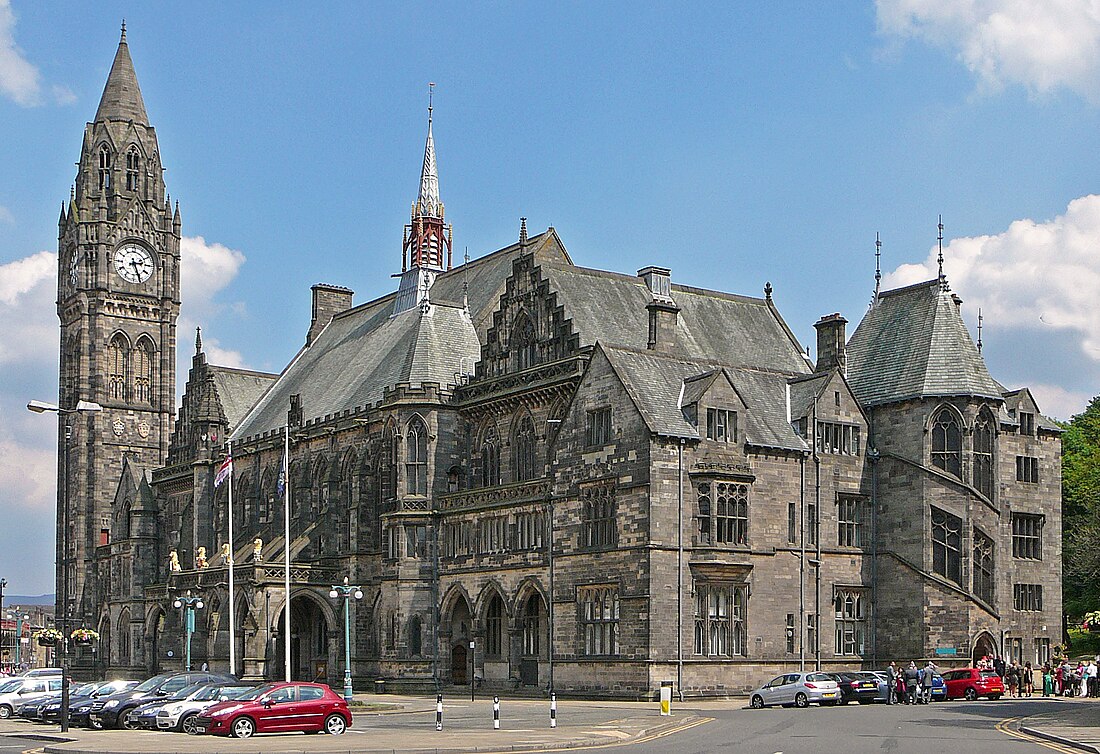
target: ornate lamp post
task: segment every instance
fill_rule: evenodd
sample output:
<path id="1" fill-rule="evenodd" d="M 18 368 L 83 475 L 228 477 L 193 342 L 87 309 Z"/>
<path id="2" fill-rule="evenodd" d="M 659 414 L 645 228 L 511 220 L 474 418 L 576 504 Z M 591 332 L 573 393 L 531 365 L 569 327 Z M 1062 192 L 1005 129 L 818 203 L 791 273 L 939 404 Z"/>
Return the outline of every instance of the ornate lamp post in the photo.
<path id="1" fill-rule="evenodd" d="M 173 603 L 174 607 L 184 610 L 185 635 L 185 671 L 191 671 L 191 641 L 195 626 L 195 610 L 203 609 L 204 603 L 200 597 L 193 597 L 189 590 L 186 595 L 175 599 Z"/>
<path id="2" fill-rule="evenodd" d="M 62 628 L 63 633 L 68 627 L 71 591 L 69 561 L 69 483 L 70 479 L 69 468 L 70 443 L 72 436 L 72 426 L 67 420 L 64 425 L 62 504 L 58 524 L 62 530 L 62 547 L 63 551 L 57 561 L 57 568 L 61 569 L 62 592 L 59 603 L 63 608 L 55 619 Z M 56 413 L 59 417 L 73 414 L 102 412 L 103 407 L 95 402 L 78 400 L 74 408 L 66 409 L 44 401 L 32 400 L 27 403 L 27 409 L 35 413 Z M 69 674 L 67 670 L 67 637 L 63 644 L 64 652 L 62 663 L 61 732 L 67 732 L 69 725 Z"/>
<path id="3" fill-rule="evenodd" d="M 363 597 L 362 587 L 349 585 L 349 578 L 345 577 L 342 585 L 333 585 L 329 593 L 330 599 L 343 599 L 344 626 L 345 630 L 345 659 L 344 682 L 344 698 L 350 704 L 353 699 L 353 693 L 350 663 L 350 622 L 349 605 L 352 598 L 360 601 Z"/>
<path id="4" fill-rule="evenodd" d="M 9 614 L 7 618 L 16 620 L 15 642 L 14 667 L 17 673 L 21 669 L 21 651 L 23 623 L 30 618 L 29 614 L 18 613 L 14 615 Z"/>

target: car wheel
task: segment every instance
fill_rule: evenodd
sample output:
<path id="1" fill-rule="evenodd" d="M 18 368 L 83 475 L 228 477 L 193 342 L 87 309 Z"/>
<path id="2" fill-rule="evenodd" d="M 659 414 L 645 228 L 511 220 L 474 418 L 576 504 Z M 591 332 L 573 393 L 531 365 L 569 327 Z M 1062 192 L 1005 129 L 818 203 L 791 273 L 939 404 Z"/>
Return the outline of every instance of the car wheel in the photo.
<path id="1" fill-rule="evenodd" d="M 11 706 L 7 705 L 0 705 L 0 719 L 7 719 L 11 717 L 13 711 Z"/>
<path id="2" fill-rule="evenodd" d="M 976 689 L 971 687 L 965 690 L 964 696 L 967 701 L 973 701 L 977 700 L 978 696 Z"/>
<path id="3" fill-rule="evenodd" d="M 799 708 L 806 708 L 809 704 L 808 696 L 804 693 L 799 692 L 795 698 L 795 706 Z"/>
<path id="4" fill-rule="evenodd" d="M 196 725 L 195 719 L 198 713 L 191 713 L 184 716 L 180 722 L 179 725 L 180 730 L 189 735 L 198 735 L 199 731 Z"/>
<path id="5" fill-rule="evenodd" d="M 128 730 L 135 731 L 140 729 L 135 720 L 132 719 L 132 714 L 133 710 L 127 710 L 127 711 L 120 713 L 118 727 Z"/>
<path id="6" fill-rule="evenodd" d="M 104 730 L 104 724 L 98 720 L 89 718 L 88 727 L 94 730 Z"/>
<path id="7" fill-rule="evenodd" d="M 324 728 L 325 732 L 332 735 L 340 735 L 345 732 L 347 725 L 345 720 L 342 715 L 336 714 L 331 714 L 325 719 Z"/>
<path id="8" fill-rule="evenodd" d="M 750 706 L 754 709 L 760 709 L 764 707 L 764 701 L 760 695 L 752 695 L 750 702 Z"/>
<path id="9" fill-rule="evenodd" d="M 244 739 L 251 737 L 255 732 L 255 723 L 249 717 L 241 717 L 233 721 L 231 728 L 232 735 L 237 738 Z"/>

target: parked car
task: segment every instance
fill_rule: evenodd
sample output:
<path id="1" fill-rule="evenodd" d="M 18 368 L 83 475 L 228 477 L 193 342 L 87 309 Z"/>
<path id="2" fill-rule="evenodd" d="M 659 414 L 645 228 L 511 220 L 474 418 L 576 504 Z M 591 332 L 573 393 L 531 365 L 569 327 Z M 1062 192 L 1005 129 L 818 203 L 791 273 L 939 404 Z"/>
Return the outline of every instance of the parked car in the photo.
<path id="1" fill-rule="evenodd" d="M 1001 677 L 994 670 L 981 670 L 974 668 L 966 668 L 947 671 L 942 675 L 946 685 L 946 698 L 951 699 L 964 698 L 970 702 L 982 696 L 994 700 L 1000 698 L 1006 691 Z"/>
<path id="2" fill-rule="evenodd" d="M 211 706 L 195 719 L 194 724 L 197 732 L 246 738 L 258 733 L 294 731 L 315 732 L 323 731 L 335 735 L 342 734 L 352 723 L 352 717 L 346 701 L 326 685 L 313 683 L 290 683 L 280 682 L 259 687 L 248 699 L 220 702 Z"/>
<path id="3" fill-rule="evenodd" d="M 933 683 L 931 691 L 931 701 L 943 701 L 947 699 L 947 691 L 946 682 L 943 676 L 936 671 L 933 675 Z"/>
<path id="4" fill-rule="evenodd" d="M 750 698 L 750 706 L 756 709 L 772 705 L 792 705 L 803 708 L 814 702 L 828 706 L 836 704 L 841 696 L 837 683 L 829 674 L 821 672 L 798 672 L 780 675 L 751 693 Z"/>
<path id="5" fill-rule="evenodd" d="M 55 676 L 62 676 L 62 668 L 35 668 L 24 672 L 18 677 L 31 678 Z"/>
<path id="6" fill-rule="evenodd" d="M 839 704 L 846 704 L 852 700 L 862 704 L 872 703 L 880 694 L 880 680 L 871 672 L 838 672 L 828 674 L 836 681 L 840 693 Z"/>
<path id="7" fill-rule="evenodd" d="M 96 684 L 96 688 L 90 693 L 70 693 L 69 722 L 71 726 L 89 727 L 88 715 L 93 705 L 97 699 L 128 690 L 139 684 L 138 680 L 113 680 Z M 60 721 L 60 713 L 61 707 L 60 698 L 56 698 L 45 705 L 40 714 L 43 721 L 49 723 L 56 723 Z"/>
<path id="8" fill-rule="evenodd" d="M 98 729 L 126 727 L 128 714 L 143 701 L 149 701 L 156 697 L 166 697 L 187 686 L 202 682 L 206 683 L 219 681 L 226 682 L 234 680 L 233 677 L 205 672 L 190 672 L 186 673 L 165 673 L 151 678 L 129 690 L 96 700 L 89 713 L 90 727 Z"/>
<path id="9" fill-rule="evenodd" d="M 161 730 L 181 731 L 195 736 L 198 732 L 195 726 L 195 721 L 200 713 L 217 703 L 223 701 L 244 699 L 254 694 L 257 687 L 253 685 L 229 684 L 210 684 L 201 687 L 188 695 L 185 699 L 164 704 L 156 715 L 156 727 Z"/>
<path id="10" fill-rule="evenodd" d="M 42 718 L 42 710 L 51 703 L 59 703 L 62 695 L 61 690 L 58 689 L 39 696 L 35 696 L 14 706 L 13 715 L 25 720 L 40 722 Z M 74 687 L 70 693 L 75 694 L 79 692 L 90 692 L 101 684 L 97 682 L 93 682 Z"/>
<path id="11" fill-rule="evenodd" d="M 185 699 L 206 685 L 202 683 L 186 686 L 179 690 L 166 696 L 156 696 L 152 698 L 140 701 L 128 714 L 125 721 L 125 727 L 129 729 L 136 729 L 157 730 L 157 715 L 165 704 L 176 702 Z"/>
<path id="12" fill-rule="evenodd" d="M 61 689 L 62 679 L 58 677 L 49 676 L 31 678 L 19 677 L 11 680 L 0 686 L 0 719 L 6 719 L 11 717 L 17 704 L 21 704 L 48 693 L 52 691 Z"/>

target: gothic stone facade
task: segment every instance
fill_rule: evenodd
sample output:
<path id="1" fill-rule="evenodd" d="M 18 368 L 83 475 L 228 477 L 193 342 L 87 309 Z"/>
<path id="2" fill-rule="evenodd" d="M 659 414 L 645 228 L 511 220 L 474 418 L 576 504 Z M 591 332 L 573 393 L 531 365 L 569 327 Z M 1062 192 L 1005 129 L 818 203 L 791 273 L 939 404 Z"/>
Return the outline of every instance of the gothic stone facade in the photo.
<path id="1" fill-rule="evenodd" d="M 1060 437 L 1026 390 L 1008 391 L 989 376 L 944 279 L 880 294 L 849 341 L 839 314 L 818 321 L 817 362 L 811 364 L 776 308 L 769 285 L 761 299 L 675 285 L 664 267 L 626 275 L 578 267 L 552 227 L 452 270 L 430 125 L 418 198 L 403 243 L 403 276 L 396 292 L 355 307 L 346 288 L 317 284 L 306 344 L 280 376 L 209 365 L 198 338 L 179 414 L 171 413 L 180 213 L 169 214 L 152 137 L 124 39 L 84 148 L 74 204 L 62 215 L 59 310 L 62 320 L 62 401 L 96 400 L 109 410 L 81 419 L 59 512 L 76 526 L 59 559 L 76 574 L 59 581 L 59 608 L 102 633 L 97 670 L 152 671 L 180 667 L 182 617 L 171 601 L 187 591 L 202 596 L 192 662 L 228 669 L 233 611 L 237 672 L 249 678 L 281 678 L 285 660 L 283 562 L 292 562 L 290 666 L 294 677 L 337 681 L 342 671 L 342 606 L 327 595 L 346 575 L 365 595 L 352 606 L 352 671 L 359 685 L 375 677 L 416 689 L 467 683 L 471 672 L 495 689 L 525 686 L 635 694 L 673 678 L 687 693 L 734 693 L 799 667 L 857 668 L 930 657 L 951 665 L 987 653 L 1042 661 L 1060 628 Z M 214 485 L 216 469 L 232 451 L 232 482 Z M 228 542 L 238 589 L 228 594 Z M 284 490 L 280 477 L 286 446 L 290 461 Z M 291 537 L 282 535 L 289 502 Z M 75 257 L 77 283 L 65 278 Z"/>

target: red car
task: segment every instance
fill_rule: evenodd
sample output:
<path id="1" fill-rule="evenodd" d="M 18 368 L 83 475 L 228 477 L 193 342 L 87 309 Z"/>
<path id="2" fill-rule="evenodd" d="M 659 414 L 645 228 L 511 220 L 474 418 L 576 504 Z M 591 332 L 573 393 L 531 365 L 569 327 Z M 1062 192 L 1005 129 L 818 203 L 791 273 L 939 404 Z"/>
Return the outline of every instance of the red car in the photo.
<path id="1" fill-rule="evenodd" d="M 352 718 L 346 701 L 331 690 L 327 685 L 312 683 L 292 683 L 280 682 L 261 686 L 244 698 L 217 703 L 204 711 L 194 722 L 198 732 L 219 735 L 231 735 L 238 738 L 248 738 L 257 733 L 294 732 L 341 734 L 352 724 Z"/>
<path id="2" fill-rule="evenodd" d="M 946 685 L 948 699 L 964 698 L 969 701 L 975 700 L 979 697 L 984 696 L 992 700 L 1000 698 L 1006 691 L 1001 677 L 994 670 L 981 670 L 974 668 L 966 668 L 946 671 L 942 674 Z"/>

